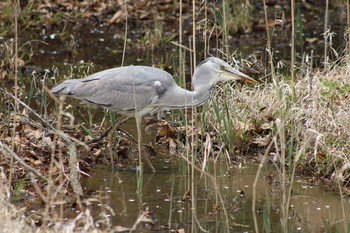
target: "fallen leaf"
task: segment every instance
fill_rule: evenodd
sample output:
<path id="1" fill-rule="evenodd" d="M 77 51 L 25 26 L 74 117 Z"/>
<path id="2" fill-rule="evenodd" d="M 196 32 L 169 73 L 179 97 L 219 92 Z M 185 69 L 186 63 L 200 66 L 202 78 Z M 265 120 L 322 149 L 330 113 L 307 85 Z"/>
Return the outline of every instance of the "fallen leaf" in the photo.
<path id="1" fill-rule="evenodd" d="M 177 131 L 171 126 L 166 122 L 166 124 L 165 122 L 159 130 L 158 129 L 157 136 L 162 137 L 166 136 L 167 137 L 172 137 L 172 138 L 176 137 L 177 133 Z"/>
<path id="2" fill-rule="evenodd" d="M 34 157 L 27 157 L 23 160 L 27 161 L 36 166 L 43 164 L 40 160 Z"/>
<path id="3" fill-rule="evenodd" d="M 113 15 L 111 19 L 108 20 L 108 23 L 111 24 L 115 23 L 120 21 L 121 18 L 124 14 L 124 10 L 120 10 L 118 11 Z"/>
<path id="4" fill-rule="evenodd" d="M 52 139 L 49 137 L 44 137 L 42 141 L 42 145 L 45 146 L 51 147 L 52 143 Z"/>
<path id="5" fill-rule="evenodd" d="M 99 149 L 94 153 L 92 154 L 96 157 L 97 157 L 101 154 L 102 150 L 101 148 Z"/>
<path id="6" fill-rule="evenodd" d="M 169 139 L 167 140 L 169 144 L 169 150 L 171 153 L 175 153 L 176 151 L 177 145 L 175 141 L 173 141 L 175 140 L 171 138 L 167 138 Z"/>
<path id="7" fill-rule="evenodd" d="M 40 129 L 36 129 L 36 130 L 30 127 L 26 127 L 26 130 L 25 128 L 24 132 L 26 136 L 26 137 L 30 139 L 31 138 L 39 139 L 42 138 L 43 134 L 42 130 Z"/>
<path id="8" fill-rule="evenodd" d="M 60 169 L 56 166 L 53 167 L 53 168 L 49 170 L 49 174 L 54 174 L 58 172 L 59 170 Z"/>
<path id="9" fill-rule="evenodd" d="M 121 226 L 117 226 L 114 228 L 114 232 L 131 232 L 129 231 L 132 229 L 128 228 Z"/>

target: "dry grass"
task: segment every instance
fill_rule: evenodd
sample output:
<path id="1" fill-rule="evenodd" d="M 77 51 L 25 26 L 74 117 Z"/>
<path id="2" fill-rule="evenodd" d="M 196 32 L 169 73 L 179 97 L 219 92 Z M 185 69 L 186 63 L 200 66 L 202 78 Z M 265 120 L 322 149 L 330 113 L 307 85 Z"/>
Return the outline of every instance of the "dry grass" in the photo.
<path id="1" fill-rule="evenodd" d="M 272 160 L 278 160 L 275 155 L 282 150 L 286 150 L 287 154 L 293 158 L 297 151 L 307 143 L 305 151 L 296 165 L 298 170 L 308 175 L 316 175 L 340 184 L 344 187 L 350 187 L 350 146 L 349 142 L 350 136 L 350 62 L 348 58 L 344 58 L 341 65 L 335 67 L 326 74 L 318 71 L 311 74 L 307 72 L 297 75 L 297 81 L 294 88 L 291 83 L 282 79 L 275 85 L 271 83 L 262 83 L 258 86 L 237 88 L 229 85 L 221 86 L 218 93 L 214 98 L 219 103 L 225 102 L 230 103 L 229 112 L 235 128 L 237 138 L 243 143 L 242 138 L 246 138 L 245 142 L 262 152 L 277 133 L 276 126 L 276 120 L 280 121 L 284 130 L 286 140 L 284 145 L 277 143 L 271 155 Z M 214 129 L 219 129 L 214 111 L 210 111 L 207 117 L 212 124 Z M 208 108 L 213 109 L 213 100 Z"/>
<path id="2" fill-rule="evenodd" d="M 27 223 L 26 219 L 21 217 L 24 213 L 25 209 L 19 209 L 13 205 L 9 202 L 10 191 L 7 187 L 6 185 L 2 185 L 2 186 L 0 190 L 0 209 L 1 219 L 0 217 L 1 232 L 33 232 L 32 227 L 31 225 Z M 0 179 L 2 184 L 6 184 L 8 181 L 7 177 L 4 173 L 3 169 L 1 169 Z"/>
<path id="3" fill-rule="evenodd" d="M 0 190 L 0 212 L 1 216 L 0 220 L 1 230 L 2 233 L 27 232 L 64 232 L 68 233 L 73 232 L 105 232 L 102 228 L 111 228 L 110 220 L 104 211 L 97 217 L 93 217 L 90 210 L 86 209 L 76 216 L 75 218 L 67 220 L 58 219 L 52 216 L 49 219 L 46 225 L 39 226 L 43 216 L 39 213 L 30 213 L 24 208 L 19 208 L 10 203 L 10 190 L 7 189 L 7 185 L 3 185 Z M 6 184 L 8 181 L 7 177 L 1 169 L 0 179 L 2 183 Z"/>

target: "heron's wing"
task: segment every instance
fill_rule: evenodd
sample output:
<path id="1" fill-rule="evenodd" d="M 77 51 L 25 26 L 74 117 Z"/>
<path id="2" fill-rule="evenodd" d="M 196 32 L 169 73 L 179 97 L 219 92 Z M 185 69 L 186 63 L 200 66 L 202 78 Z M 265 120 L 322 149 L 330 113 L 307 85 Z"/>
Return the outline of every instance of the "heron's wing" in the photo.
<path id="1" fill-rule="evenodd" d="M 52 92 L 57 95 L 65 95 L 104 107 L 108 108 L 114 111 L 118 111 L 125 114 L 130 113 L 136 110 L 146 112 L 154 111 L 151 106 L 166 92 L 169 87 L 176 85 L 175 82 L 169 73 L 156 68 L 139 66 L 130 66 L 126 67 L 116 68 L 99 72 L 82 79 L 67 80 L 52 89 Z"/>

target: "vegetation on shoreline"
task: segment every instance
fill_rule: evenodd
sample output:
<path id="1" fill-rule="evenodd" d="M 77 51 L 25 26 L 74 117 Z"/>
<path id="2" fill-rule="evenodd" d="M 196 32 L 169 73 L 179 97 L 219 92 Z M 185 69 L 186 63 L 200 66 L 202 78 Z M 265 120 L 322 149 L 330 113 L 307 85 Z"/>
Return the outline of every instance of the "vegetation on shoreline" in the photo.
<path id="1" fill-rule="evenodd" d="M 349 111 L 350 107 L 350 91 L 349 78 L 350 64 L 348 59 L 344 58 L 341 63 L 325 73 L 318 71 L 297 75 L 297 82 L 293 88 L 291 83 L 282 79 L 275 84 L 271 83 L 265 83 L 253 88 L 236 88 L 232 86 L 222 86 L 217 94 L 207 107 L 208 111 L 206 117 L 207 121 L 214 126 L 210 129 L 220 135 L 228 135 L 227 130 L 221 133 L 221 129 L 230 129 L 225 126 L 225 119 L 232 119 L 233 130 L 236 138 L 234 146 L 238 149 L 257 151 L 261 153 L 268 153 L 273 163 L 281 164 L 281 155 L 286 154 L 287 167 L 290 171 L 294 166 L 299 173 L 309 176 L 315 176 L 329 184 L 334 183 L 333 189 L 338 191 L 338 184 L 344 188 L 344 194 L 349 195 L 350 181 L 349 157 L 350 151 L 349 137 L 350 125 Z M 227 145 L 231 145 L 229 137 L 221 137 Z M 218 122 L 217 111 L 219 111 L 223 119 Z M 223 103 L 220 110 L 216 110 L 218 103 Z M 265 151 L 268 144 L 272 144 L 270 151 Z M 219 99 L 222 95 L 226 99 Z M 302 149 L 301 155 L 297 153 Z M 228 113 L 229 117 L 224 115 Z"/>

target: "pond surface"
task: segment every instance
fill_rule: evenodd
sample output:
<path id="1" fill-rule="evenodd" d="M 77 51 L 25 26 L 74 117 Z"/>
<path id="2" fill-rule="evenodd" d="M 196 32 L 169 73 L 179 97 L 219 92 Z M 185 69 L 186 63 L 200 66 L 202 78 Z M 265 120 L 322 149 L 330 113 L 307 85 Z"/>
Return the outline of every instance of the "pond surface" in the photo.
<path id="1" fill-rule="evenodd" d="M 167 231 L 167 227 L 170 221 L 170 229 L 175 232 L 175 229 L 185 229 L 185 232 L 199 231 L 199 225 L 209 232 L 226 232 L 225 219 L 222 212 L 216 212 L 217 205 L 213 186 L 208 179 L 196 172 L 195 177 L 195 204 L 194 208 L 190 199 L 183 198 L 188 190 L 190 178 L 183 172 L 184 166 L 182 159 L 174 155 L 168 155 L 164 153 L 158 153 L 154 163 L 157 170 L 155 174 L 146 169 L 143 180 L 144 184 L 141 196 L 137 192 L 137 176 L 134 169 L 130 168 L 122 171 L 114 171 L 109 168 L 101 167 L 94 169 L 95 174 L 90 178 L 83 179 L 83 185 L 86 190 L 93 191 L 101 197 L 102 202 L 112 207 L 116 214 L 112 218 L 115 225 L 131 228 L 138 217 L 141 210 L 148 209 L 152 214 L 155 225 L 152 230 L 162 230 Z M 291 200 L 291 217 L 294 223 L 290 228 L 291 232 L 333 232 L 331 226 L 336 225 L 342 229 L 343 214 L 342 209 L 343 206 L 348 217 L 350 213 L 350 199 L 342 203 L 338 195 L 324 191 L 321 185 L 312 185 L 307 181 L 296 177 L 296 181 L 293 185 Z M 253 185 L 258 165 L 252 158 L 248 159 L 240 166 L 233 166 L 228 169 L 216 165 L 218 170 L 217 181 L 228 215 L 230 232 L 254 232 L 254 224 L 252 211 Z M 280 232 L 281 211 L 280 186 L 276 180 L 270 182 L 277 177 L 274 166 L 267 164 L 263 170 L 256 187 L 257 220 L 261 232 L 264 224 L 263 216 L 269 213 L 270 229 L 274 232 Z M 192 206 L 196 213 L 197 224 L 193 224 Z"/>

